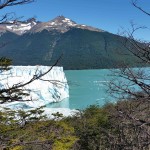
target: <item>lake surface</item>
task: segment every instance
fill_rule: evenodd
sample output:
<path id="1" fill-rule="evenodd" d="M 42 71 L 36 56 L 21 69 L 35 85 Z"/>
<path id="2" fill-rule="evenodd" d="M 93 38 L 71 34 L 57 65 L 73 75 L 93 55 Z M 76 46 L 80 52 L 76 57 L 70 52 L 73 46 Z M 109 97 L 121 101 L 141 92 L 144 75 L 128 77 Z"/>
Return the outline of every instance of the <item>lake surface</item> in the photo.
<path id="1" fill-rule="evenodd" d="M 108 102 L 115 102 L 116 100 L 115 98 L 111 97 L 107 91 L 108 87 L 107 85 L 111 79 L 112 80 L 114 78 L 111 71 L 107 69 L 99 69 L 95 70 L 70 70 L 64 71 L 69 85 L 69 93 L 70 97 L 58 103 L 54 103 L 47 106 L 51 108 L 62 108 L 79 109 L 83 109 L 93 104 L 98 104 L 101 106 Z M 147 77 L 148 80 L 144 80 L 149 86 L 150 84 L 150 67 L 146 67 L 144 68 L 140 68 Z M 117 80 L 126 82 L 127 83 L 130 81 L 122 78 L 116 77 Z M 139 90 L 137 86 L 132 86 L 129 88 L 134 88 L 135 90 Z M 137 71 L 140 69 L 138 68 L 134 68 L 135 71 Z"/>
<path id="2" fill-rule="evenodd" d="M 69 86 L 69 95 L 70 95 L 69 99 L 66 99 L 61 102 L 57 103 L 50 104 L 48 107 L 55 108 L 62 108 L 79 109 L 83 109 L 90 105 L 95 104 L 103 105 L 104 104 L 112 100 L 106 90 L 107 90 L 107 85 L 106 87 L 107 81 L 108 83 L 111 78 L 111 75 L 110 77 L 111 72 L 109 70 L 105 69 L 101 69 L 97 70 L 69 70 L 65 71 L 65 72 Z"/>

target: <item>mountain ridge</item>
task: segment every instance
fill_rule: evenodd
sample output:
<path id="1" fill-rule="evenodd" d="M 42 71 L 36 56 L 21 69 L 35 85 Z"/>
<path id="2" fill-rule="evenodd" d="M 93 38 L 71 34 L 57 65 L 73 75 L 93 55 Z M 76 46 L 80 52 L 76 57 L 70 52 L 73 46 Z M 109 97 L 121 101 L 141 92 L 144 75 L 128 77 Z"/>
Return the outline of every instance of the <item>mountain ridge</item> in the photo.
<path id="1" fill-rule="evenodd" d="M 113 34 L 103 30 L 87 26 L 79 25 L 75 22 L 62 16 L 55 17 L 56 18 L 45 23 L 41 22 L 34 23 L 33 27 L 26 31 L 22 32 L 24 34 L 19 34 L 12 32 L 9 30 L 2 33 L 0 37 L 0 56 L 5 57 L 12 59 L 15 65 L 53 65 L 57 61 L 59 57 L 63 54 L 63 58 L 61 60 L 57 65 L 59 66 L 63 66 L 65 70 L 80 69 L 96 69 L 117 68 L 120 64 L 124 64 L 130 66 L 138 66 L 138 59 L 134 55 L 129 52 L 127 48 L 124 44 L 125 42 L 132 49 L 132 44 L 126 42 L 126 38 Z M 31 25 L 31 21 L 36 21 L 32 19 L 27 22 L 22 22 Z"/>
<path id="2" fill-rule="evenodd" d="M 4 24 L 0 24 L 0 32 L 5 32 L 7 31 L 15 33 L 19 35 L 22 35 L 26 33 L 32 33 L 41 32 L 42 30 L 46 30 L 51 31 L 55 29 L 56 30 L 59 32 L 64 33 L 68 31 L 72 28 L 79 28 L 93 31 L 102 32 L 103 30 L 86 25 L 82 24 L 78 24 L 74 21 L 66 17 L 62 16 L 57 16 L 57 17 L 47 22 L 42 22 L 36 21 L 36 19 L 35 18 L 31 18 L 26 21 L 19 21 L 15 20 L 3 23 Z"/>

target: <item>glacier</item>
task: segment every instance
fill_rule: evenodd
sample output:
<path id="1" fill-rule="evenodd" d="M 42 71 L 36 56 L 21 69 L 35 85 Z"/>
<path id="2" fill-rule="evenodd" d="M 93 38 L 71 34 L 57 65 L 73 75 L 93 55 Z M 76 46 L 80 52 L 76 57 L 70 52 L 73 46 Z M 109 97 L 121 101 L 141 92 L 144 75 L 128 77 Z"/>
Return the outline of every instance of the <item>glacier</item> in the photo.
<path id="1" fill-rule="evenodd" d="M 36 80 L 29 84 L 24 87 L 28 92 L 31 95 L 22 97 L 25 99 L 31 99 L 31 101 L 20 101 L 10 102 L 3 104 L 0 105 L 1 107 L 5 107 L 13 109 L 27 109 L 25 110 L 36 108 L 50 104 L 50 103 L 59 102 L 69 97 L 69 86 L 68 86 L 66 77 L 63 70 L 63 67 L 54 66 L 50 72 L 49 72 L 40 79 Z M 11 66 L 12 69 L 0 73 L 0 89 L 12 87 L 15 84 L 20 83 L 24 83 L 30 80 L 33 76 L 38 75 L 45 72 L 49 70 L 50 66 Z M 48 108 L 45 109 L 48 110 Z"/>

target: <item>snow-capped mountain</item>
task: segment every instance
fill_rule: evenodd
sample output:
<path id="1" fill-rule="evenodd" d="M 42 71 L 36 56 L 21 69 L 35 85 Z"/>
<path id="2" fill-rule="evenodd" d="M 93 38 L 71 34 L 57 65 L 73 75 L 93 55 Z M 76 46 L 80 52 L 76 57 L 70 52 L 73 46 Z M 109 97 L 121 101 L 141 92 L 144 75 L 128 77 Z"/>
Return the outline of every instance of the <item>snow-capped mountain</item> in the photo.
<path id="1" fill-rule="evenodd" d="M 33 18 L 30 19 L 26 21 L 15 21 L 17 20 L 7 22 L 0 25 L 0 32 L 4 32 L 9 31 L 15 33 L 19 35 L 21 35 L 25 33 L 31 29 L 31 28 L 37 24 L 36 20 Z"/>
<path id="2" fill-rule="evenodd" d="M 47 22 L 38 22 L 33 18 L 28 20 L 24 22 L 18 21 L 13 21 L 5 23 L 1 25 L 0 26 L 0 32 L 8 31 L 21 35 L 27 32 L 33 33 L 40 32 L 45 29 L 46 30 L 51 31 L 55 30 L 59 32 L 64 33 L 71 29 L 72 28 L 77 28 L 84 29 L 92 31 L 102 32 L 103 30 L 89 26 L 81 24 L 78 24 L 70 19 L 63 16 L 59 16 Z"/>
<path id="3" fill-rule="evenodd" d="M 139 60 L 132 55 L 130 53 L 127 49 L 123 44 L 126 40 L 125 38 L 105 31 L 82 24 L 78 24 L 70 19 L 63 16 L 59 16 L 54 19 L 50 21 L 46 22 L 38 22 L 33 19 L 26 22 L 21 22 L 20 27 L 24 27 L 18 29 L 20 34 L 22 33 L 22 35 L 14 34 L 17 31 L 12 28 L 16 24 L 7 25 L 5 28 L 11 32 L 0 33 L 0 42 L 1 40 L 0 49 L 0 56 L 9 58 L 13 60 L 13 65 L 49 65 L 53 65 L 63 53 L 63 57 L 57 65 L 62 66 L 65 70 L 80 69 L 85 69 L 114 68 L 118 66 L 118 64 L 122 64 L 122 62 L 126 62 L 128 66 L 136 66 Z M 28 28 L 23 26 L 23 24 L 28 25 Z M 119 55 L 122 53 L 126 53 L 126 55 Z M 133 49 L 137 50 L 136 49 L 129 43 Z M 0 28 L 2 27 L 0 24 Z M 33 24 L 33 26 L 30 25 Z"/>
<path id="4" fill-rule="evenodd" d="M 41 23 L 38 24 L 31 29 L 30 32 L 39 32 L 45 29 L 49 31 L 56 30 L 62 33 L 64 33 L 71 29 L 72 28 L 77 28 L 86 29 L 88 30 L 101 32 L 102 30 L 95 28 L 85 25 L 82 25 L 78 24 L 70 19 L 63 16 L 59 16 L 54 19 L 50 21 Z"/>

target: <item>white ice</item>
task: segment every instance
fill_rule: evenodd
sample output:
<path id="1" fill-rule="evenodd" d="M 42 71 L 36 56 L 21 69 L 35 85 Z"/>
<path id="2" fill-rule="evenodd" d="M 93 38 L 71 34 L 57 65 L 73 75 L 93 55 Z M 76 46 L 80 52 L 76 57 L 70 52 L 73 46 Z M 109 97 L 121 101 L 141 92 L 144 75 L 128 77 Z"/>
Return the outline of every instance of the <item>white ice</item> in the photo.
<path id="1" fill-rule="evenodd" d="M 31 101 L 26 101 L 10 102 L 3 104 L 0 105 L 3 107 L 8 107 L 13 109 L 24 108 L 22 109 L 36 108 L 53 102 L 57 102 L 61 101 L 66 98 L 69 97 L 69 89 L 65 75 L 62 67 L 56 67 L 56 66 L 52 68 L 52 70 L 45 75 L 40 79 L 36 80 L 29 84 L 24 87 L 28 92 L 31 95 L 22 97 L 26 100 L 31 99 L 33 100 Z M 12 87 L 15 84 L 28 82 L 33 76 L 38 75 L 47 71 L 50 67 L 48 66 L 12 66 L 12 69 L 8 71 L 1 73 L 0 78 L 0 89 Z M 47 81 L 42 81 L 45 80 Z"/>

